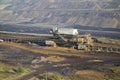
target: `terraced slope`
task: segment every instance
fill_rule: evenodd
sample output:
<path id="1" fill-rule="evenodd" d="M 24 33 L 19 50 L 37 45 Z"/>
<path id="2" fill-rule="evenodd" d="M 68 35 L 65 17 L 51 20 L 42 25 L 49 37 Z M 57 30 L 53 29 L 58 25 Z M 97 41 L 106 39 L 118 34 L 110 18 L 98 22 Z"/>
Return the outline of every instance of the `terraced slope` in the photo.
<path id="1" fill-rule="evenodd" d="M 96 27 L 111 28 L 120 28 L 120 4 L 119 0 L 4 0 L 0 1 L 0 22 L 3 23 L 24 23 L 30 24 L 30 23 L 34 24 L 39 23 L 51 25 L 61 25 L 59 24 L 68 25 L 75 24 L 79 25 Z"/>

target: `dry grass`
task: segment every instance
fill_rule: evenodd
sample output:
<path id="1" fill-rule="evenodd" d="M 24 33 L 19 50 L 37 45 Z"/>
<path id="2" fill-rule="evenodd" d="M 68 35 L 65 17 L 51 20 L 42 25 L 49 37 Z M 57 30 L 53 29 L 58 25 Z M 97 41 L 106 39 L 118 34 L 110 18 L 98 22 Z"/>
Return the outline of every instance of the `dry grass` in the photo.
<path id="1" fill-rule="evenodd" d="M 1 10 L 8 6 L 9 5 L 3 5 L 5 4 L 1 5 L 0 6 L 0 10 Z"/>
<path id="2" fill-rule="evenodd" d="M 113 72 L 112 73 L 108 75 L 108 79 L 115 80 L 120 80 L 120 66 L 115 66 L 117 67 L 112 67 L 111 69 Z"/>
<path id="3" fill-rule="evenodd" d="M 48 58 L 47 56 L 47 60 L 48 60 L 52 62 L 60 62 L 65 60 L 65 58 L 61 57 L 53 56 L 49 56 Z"/>
<path id="4" fill-rule="evenodd" d="M 80 51 L 74 50 L 67 48 L 56 47 L 56 48 L 53 48 L 53 47 L 46 47 L 41 49 L 32 49 L 22 45 L 20 44 L 17 44 L 17 43 L 12 43 L 12 42 L 11 43 L 10 42 L 2 42 L 2 43 L 0 43 L 0 45 L 2 45 L 2 46 L 11 46 L 11 47 L 15 47 L 20 49 L 22 49 L 27 51 L 29 51 L 34 53 L 44 54 L 44 55 L 53 54 L 53 55 L 58 55 L 58 56 L 61 55 L 61 56 L 77 56 L 77 57 L 89 57 L 88 55 L 85 55 L 85 54 L 78 54 L 78 53 L 80 53 Z M 74 54 L 73 54 L 74 53 Z M 76 54 L 77 53 L 77 54 Z"/>
<path id="5" fill-rule="evenodd" d="M 84 77 L 93 78 L 104 78 L 105 73 L 104 75 L 104 73 L 92 70 L 80 70 L 76 72 L 76 75 L 80 75 Z"/>
<path id="6" fill-rule="evenodd" d="M 6 72 L 4 71 L 11 72 L 12 71 L 12 67 L 13 69 L 14 67 L 1 62 L 0 63 L 0 72 Z"/>
<path id="7" fill-rule="evenodd" d="M 40 49 L 33 49 L 29 48 L 26 46 L 24 46 L 20 44 L 16 43 L 3 42 L 1 43 L 0 44 L 0 45 L 10 47 L 8 46 L 13 47 L 14 47 L 24 50 L 29 51 L 35 53 L 47 55 L 50 54 L 58 55 L 59 56 L 59 55 L 66 56 L 70 56 L 85 57 L 91 57 L 89 55 L 83 54 L 77 54 L 81 52 L 79 51 L 68 48 L 54 47 L 56 48 L 51 47 L 47 47 Z M 104 78 L 105 73 L 104 75 L 104 73 L 92 70 L 78 70 L 77 72 L 76 70 L 76 75 L 80 75 L 81 76 L 91 78 Z M 52 62 L 60 62 L 65 60 L 65 58 L 61 57 L 52 56 L 48 56 L 50 57 L 47 57 L 48 60 Z M 58 65 L 54 65 L 54 67 L 58 67 L 61 66 L 59 67 L 63 66 L 67 66 L 71 64 L 64 64 L 60 65 L 62 64 L 56 64 Z M 90 60 L 87 62 L 104 62 L 101 60 Z M 0 77 L 4 75 L 3 74 L 0 76 Z M 4 74 L 7 75 L 9 74 Z M 74 53 L 76 54 L 73 54 Z"/>
<path id="8" fill-rule="evenodd" d="M 88 62 L 98 62 L 96 63 L 100 62 L 100 63 L 105 61 L 101 60 L 88 60 Z"/>

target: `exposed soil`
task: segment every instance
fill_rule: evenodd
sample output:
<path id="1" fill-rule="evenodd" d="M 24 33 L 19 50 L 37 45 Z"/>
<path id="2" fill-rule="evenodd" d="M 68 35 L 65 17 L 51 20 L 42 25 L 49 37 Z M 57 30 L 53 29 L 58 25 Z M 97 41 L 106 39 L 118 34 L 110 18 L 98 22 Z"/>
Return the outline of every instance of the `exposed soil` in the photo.
<path id="1" fill-rule="evenodd" d="M 10 45 L 13 43 L 8 43 L 5 45 L 4 43 L 0 43 L 0 61 L 11 64 L 12 65 L 16 65 L 16 63 L 20 63 L 36 71 L 25 76 L 22 76 L 24 77 L 19 79 L 22 80 L 27 80 L 33 77 L 33 76 L 37 76 L 42 73 L 49 72 L 55 72 L 59 73 L 63 75 L 74 75 L 74 74 L 83 76 L 88 77 L 100 78 L 105 76 L 105 74 L 111 73 L 110 67 L 117 66 L 119 66 L 120 64 L 120 54 L 118 53 L 113 53 L 91 52 L 78 51 L 76 50 L 66 48 L 56 47 L 57 48 L 48 47 L 37 49 L 36 48 L 33 52 L 30 48 L 25 49 L 24 46 L 16 44 Z M 36 49 L 36 53 L 35 51 Z"/>

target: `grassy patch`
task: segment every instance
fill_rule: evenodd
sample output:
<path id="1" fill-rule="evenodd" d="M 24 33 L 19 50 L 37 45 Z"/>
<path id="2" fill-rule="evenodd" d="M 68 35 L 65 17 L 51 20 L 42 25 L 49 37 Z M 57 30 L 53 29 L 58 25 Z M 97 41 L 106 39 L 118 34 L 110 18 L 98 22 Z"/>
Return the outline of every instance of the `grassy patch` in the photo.
<path id="1" fill-rule="evenodd" d="M 11 1 L 12 0 L 0 0 L 0 4 L 5 4 Z"/>
<path id="2" fill-rule="evenodd" d="M 19 49 L 26 50 L 26 51 L 29 51 L 33 53 L 39 53 L 40 54 L 48 55 L 48 54 L 54 54 L 54 55 L 58 55 L 58 56 L 61 55 L 61 56 L 77 56 L 77 57 L 89 57 L 89 56 L 87 56 L 86 54 L 73 54 L 73 53 L 79 53 L 79 51 L 76 51 L 76 50 L 70 50 L 71 49 L 65 48 L 65 49 L 64 48 L 58 48 L 59 50 L 57 50 L 57 48 L 54 49 L 53 47 L 49 48 L 49 49 L 44 48 L 44 49 L 32 49 L 25 46 L 16 43 L 3 42 L 3 43 L 0 43 L 0 45 L 2 45 L 2 46 L 7 46 L 8 47 L 9 46 L 9 47 L 16 47 L 16 48 L 19 48 Z M 70 50 L 71 52 L 71 53 L 66 50 Z M 62 51 L 62 49 L 64 49 L 64 51 L 63 52 L 61 52 Z M 49 49 L 51 49 L 50 51 Z M 66 51 L 67 51 L 67 52 Z"/>
<path id="3" fill-rule="evenodd" d="M 22 76 L 26 74 L 31 71 L 30 69 L 26 68 L 19 64 L 17 65 L 19 66 L 11 66 L 7 64 L 0 62 L 0 80 L 16 80 L 17 78 Z"/>
<path id="4" fill-rule="evenodd" d="M 19 74 L 25 73 L 30 71 L 30 69 L 23 66 L 24 65 L 18 64 L 17 68 L 15 70 L 16 73 Z"/>
<path id="5" fill-rule="evenodd" d="M 5 4 L 1 5 L 0 6 L 0 10 L 1 10 L 8 6 L 9 5 L 3 5 Z"/>
<path id="6" fill-rule="evenodd" d="M 38 76 L 37 78 L 41 80 L 105 80 L 103 78 L 99 79 L 91 78 L 83 77 L 79 75 L 73 75 L 67 76 L 63 76 L 59 74 L 53 73 L 45 73 L 43 74 Z"/>
<path id="7" fill-rule="evenodd" d="M 105 80 L 120 80 L 120 66 L 116 66 L 118 67 L 113 67 L 111 68 L 112 72 L 112 73 L 107 75 L 107 79 Z"/>
<path id="8" fill-rule="evenodd" d="M 63 75 L 52 73 L 45 73 L 37 77 L 38 79 L 43 80 L 70 80 L 66 77 L 61 76 Z"/>

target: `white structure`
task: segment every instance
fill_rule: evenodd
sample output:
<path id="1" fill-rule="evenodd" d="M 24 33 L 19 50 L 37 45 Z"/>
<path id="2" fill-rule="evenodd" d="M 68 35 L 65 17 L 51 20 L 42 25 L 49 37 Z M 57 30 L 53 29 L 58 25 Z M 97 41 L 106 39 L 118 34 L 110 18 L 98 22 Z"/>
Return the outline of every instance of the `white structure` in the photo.
<path id="1" fill-rule="evenodd" d="M 5 40 L 0 39 L 0 42 L 3 42 Z"/>
<path id="2" fill-rule="evenodd" d="M 51 46 L 56 47 L 56 43 L 55 42 L 50 40 L 46 40 L 45 43 L 47 46 Z"/>
<path id="3" fill-rule="evenodd" d="M 77 29 L 67 28 L 53 28 L 53 33 L 57 33 L 65 35 L 78 35 L 78 30 Z"/>

